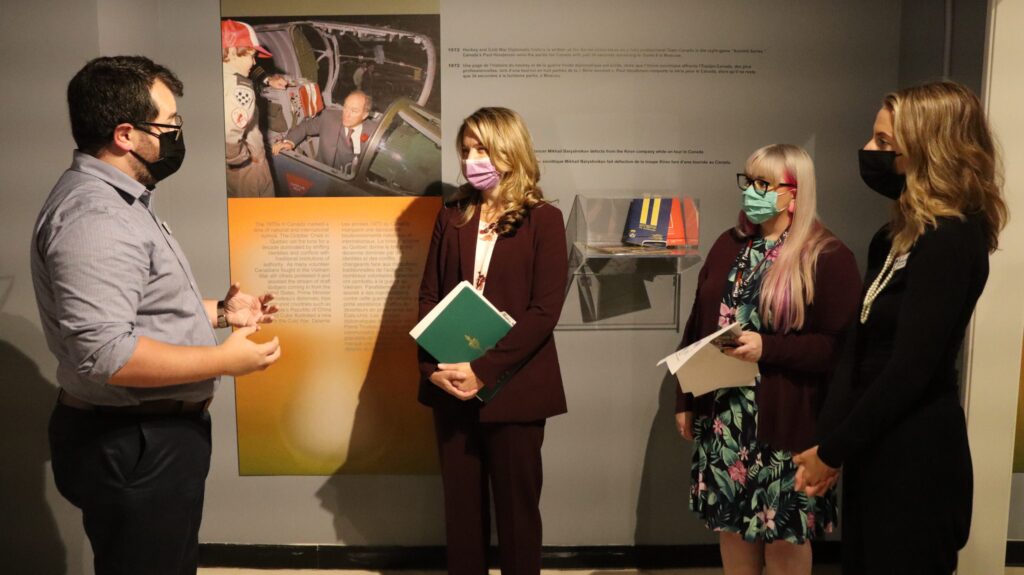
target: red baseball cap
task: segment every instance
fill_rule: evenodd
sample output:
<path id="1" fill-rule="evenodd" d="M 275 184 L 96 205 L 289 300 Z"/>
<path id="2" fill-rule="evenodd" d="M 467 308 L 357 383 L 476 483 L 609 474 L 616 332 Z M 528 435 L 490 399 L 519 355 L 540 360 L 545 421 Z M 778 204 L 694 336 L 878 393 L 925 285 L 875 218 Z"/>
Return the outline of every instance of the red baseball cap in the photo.
<path id="1" fill-rule="evenodd" d="M 261 46 L 258 41 L 257 36 L 253 28 L 249 25 L 242 22 L 230 20 L 224 20 L 221 22 L 222 44 L 222 48 L 251 48 L 255 50 L 260 58 L 269 58 L 273 55 Z"/>

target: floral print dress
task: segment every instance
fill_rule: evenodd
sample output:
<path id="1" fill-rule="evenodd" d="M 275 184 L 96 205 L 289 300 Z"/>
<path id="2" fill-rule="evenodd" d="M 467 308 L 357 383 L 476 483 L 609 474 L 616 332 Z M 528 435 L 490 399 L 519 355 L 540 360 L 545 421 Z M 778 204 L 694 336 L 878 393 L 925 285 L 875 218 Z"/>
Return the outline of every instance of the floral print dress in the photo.
<path id="1" fill-rule="evenodd" d="M 798 545 L 831 531 L 838 517 L 834 489 L 822 496 L 812 497 L 794 490 L 797 466 L 792 462 L 792 452 L 774 449 L 757 441 L 756 386 L 721 389 L 715 392 L 713 417 L 699 416 L 694 423 L 695 446 L 689 507 L 702 518 L 710 530 L 739 533 L 748 542 L 782 540 Z M 767 332 L 758 309 L 761 281 L 785 239 L 785 233 L 776 243 L 760 237 L 752 239 L 739 255 L 729 274 L 719 316 L 719 325 L 724 326 L 738 320 L 746 331 Z"/>

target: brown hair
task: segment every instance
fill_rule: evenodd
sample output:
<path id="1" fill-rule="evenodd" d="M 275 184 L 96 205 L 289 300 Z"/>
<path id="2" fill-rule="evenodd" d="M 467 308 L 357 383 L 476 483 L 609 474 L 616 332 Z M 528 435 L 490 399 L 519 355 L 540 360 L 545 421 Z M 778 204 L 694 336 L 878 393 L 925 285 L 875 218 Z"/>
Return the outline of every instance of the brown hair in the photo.
<path id="1" fill-rule="evenodd" d="M 937 217 L 956 217 L 962 219 L 968 214 L 979 214 L 984 218 L 989 252 L 998 247 L 998 236 L 1008 217 L 1008 208 L 1002 196 L 1002 173 L 993 139 L 980 102 L 975 94 L 959 83 L 943 81 L 905 89 L 888 94 L 883 104 L 893 115 L 894 139 L 906 158 L 906 188 L 896 203 L 890 231 L 893 247 L 897 253 L 906 253 L 928 227 L 935 227 Z"/>
<path id="2" fill-rule="evenodd" d="M 255 48 L 247 47 L 222 47 L 222 61 L 227 62 L 230 54 L 230 50 L 235 50 L 235 54 L 239 57 L 245 57 L 256 52 Z"/>

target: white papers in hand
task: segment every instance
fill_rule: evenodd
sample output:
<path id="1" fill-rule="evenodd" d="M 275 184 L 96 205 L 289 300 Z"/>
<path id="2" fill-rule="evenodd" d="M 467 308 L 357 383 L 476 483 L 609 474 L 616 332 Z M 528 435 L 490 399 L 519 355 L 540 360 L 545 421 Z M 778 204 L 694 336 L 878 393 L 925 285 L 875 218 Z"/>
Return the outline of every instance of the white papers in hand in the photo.
<path id="1" fill-rule="evenodd" d="M 670 372 L 676 375 L 683 391 L 698 396 L 723 388 L 732 387 L 753 386 L 759 371 L 756 363 L 745 361 L 727 356 L 713 342 L 718 338 L 728 339 L 739 336 L 742 330 L 738 322 L 735 322 L 662 359 L 657 365 L 666 364 Z"/>

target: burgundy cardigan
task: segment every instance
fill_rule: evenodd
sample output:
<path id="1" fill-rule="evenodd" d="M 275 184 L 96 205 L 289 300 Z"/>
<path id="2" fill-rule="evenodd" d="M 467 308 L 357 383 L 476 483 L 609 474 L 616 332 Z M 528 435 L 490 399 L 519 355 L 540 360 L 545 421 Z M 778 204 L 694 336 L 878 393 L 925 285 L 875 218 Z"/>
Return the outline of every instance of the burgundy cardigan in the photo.
<path id="1" fill-rule="evenodd" d="M 541 204 L 527 211 L 522 223 L 514 232 L 496 239 L 483 295 L 499 309 L 511 315 L 517 323 L 495 346 L 470 365 L 486 388 L 505 381 L 496 396 L 485 405 L 475 398 L 464 402 L 442 391 L 428 380 L 439 363 L 420 347 L 418 355 L 421 375 L 419 402 L 443 411 L 480 409 L 480 422 L 521 422 L 538 420 L 567 412 L 566 403 L 553 333 L 564 303 L 568 270 L 565 230 L 560 210 L 551 204 Z M 423 317 L 462 280 L 472 281 L 480 211 L 464 226 L 456 226 L 463 213 L 456 204 L 441 207 L 436 221 L 419 294 L 419 318 Z"/>
<path id="2" fill-rule="evenodd" d="M 762 333 L 762 356 L 758 364 L 762 379 L 755 391 L 758 410 L 758 441 L 777 449 L 801 451 L 814 445 L 816 421 L 824 396 L 824 387 L 835 365 L 845 333 L 857 314 L 862 284 L 852 252 L 837 239 L 818 257 L 815 278 L 815 302 L 806 308 L 804 328 L 784 334 Z M 681 348 L 718 330 L 719 311 L 729 272 L 741 250 L 745 248 L 746 240 L 731 229 L 722 234 L 712 247 L 699 274 L 695 301 L 684 331 Z M 712 415 L 714 393 L 696 398 L 691 394 L 685 394 L 677 387 L 676 412 L 693 411 L 698 415 Z"/>

